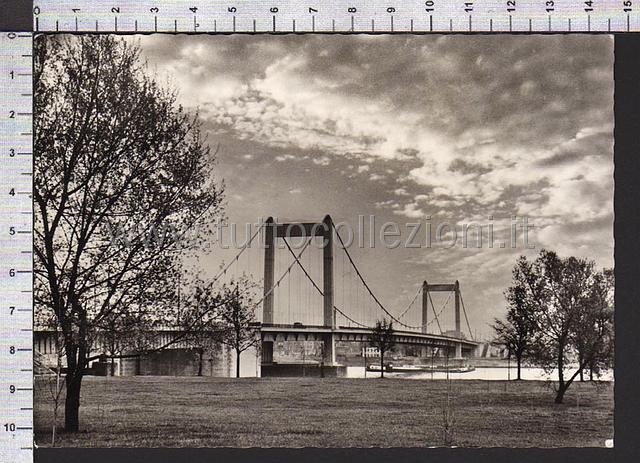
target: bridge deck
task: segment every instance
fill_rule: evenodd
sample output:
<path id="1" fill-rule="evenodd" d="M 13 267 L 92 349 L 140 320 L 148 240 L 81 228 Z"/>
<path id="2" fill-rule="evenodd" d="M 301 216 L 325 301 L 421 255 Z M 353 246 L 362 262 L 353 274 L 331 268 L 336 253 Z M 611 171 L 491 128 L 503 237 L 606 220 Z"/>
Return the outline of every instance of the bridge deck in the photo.
<path id="1" fill-rule="evenodd" d="M 346 341 L 362 342 L 367 341 L 368 337 L 371 332 L 371 328 L 339 326 L 334 329 L 330 327 L 320 326 L 277 324 L 261 324 L 259 328 L 263 340 L 276 340 L 279 336 L 286 340 L 319 340 L 323 335 L 330 334 L 334 334 L 337 340 Z M 461 343 L 464 348 L 475 348 L 481 343 L 467 339 L 429 333 L 423 333 L 395 330 L 394 334 L 396 342 L 416 344 L 424 344 L 438 346 L 450 346 Z"/>

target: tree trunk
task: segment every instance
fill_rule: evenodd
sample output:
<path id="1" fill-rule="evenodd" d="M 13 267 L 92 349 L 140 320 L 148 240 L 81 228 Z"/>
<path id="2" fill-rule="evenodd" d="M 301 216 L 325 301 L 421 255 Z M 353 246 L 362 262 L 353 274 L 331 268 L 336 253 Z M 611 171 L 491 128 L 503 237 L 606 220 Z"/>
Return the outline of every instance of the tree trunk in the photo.
<path id="1" fill-rule="evenodd" d="M 517 380 L 521 380 L 521 356 L 517 356 Z"/>
<path id="2" fill-rule="evenodd" d="M 110 367 L 110 376 L 115 376 L 115 362 L 113 358 L 111 358 Z"/>
<path id="3" fill-rule="evenodd" d="M 65 405 L 65 431 L 70 432 L 77 432 L 79 429 L 79 415 L 80 399 L 81 385 L 83 374 L 82 367 L 78 367 L 73 371 L 68 371 L 66 379 L 67 383 Z"/>
<path id="4" fill-rule="evenodd" d="M 382 378 L 384 378 L 384 353 L 381 349 L 380 353 L 381 377 Z"/>
<path id="5" fill-rule="evenodd" d="M 584 370 L 583 366 L 584 362 L 583 363 L 583 358 L 580 354 L 578 357 L 579 373 L 579 378 L 580 382 L 583 382 L 584 380 L 584 374 L 583 370 Z"/>
<path id="6" fill-rule="evenodd" d="M 236 351 L 236 378 L 240 378 L 240 355 L 241 355 L 240 351 Z"/>
<path id="7" fill-rule="evenodd" d="M 558 404 L 562 403 L 563 397 L 566 390 L 564 379 L 564 374 L 563 370 L 564 366 L 564 360 L 563 356 L 564 350 L 564 345 L 560 344 L 558 352 L 557 364 L 558 370 L 558 391 L 555 399 L 555 403 Z"/>
<path id="8" fill-rule="evenodd" d="M 563 402 L 563 398 L 565 393 L 567 389 L 564 384 L 560 384 L 559 388 L 554 401 L 556 404 L 560 404 Z"/>
<path id="9" fill-rule="evenodd" d="M 56 386 L 55 390 L 52 433 L 51 447 L 55 447 L 56 441 L 57 425 L 58 413 L 60 402 L 60 395 L 61 391 L 60 382 L 61 377 L 62 361 L 60 351 L 60 347 L 58 346 L 56 347 L 57 353 Z"/>
<path id="10" fill-rule="evenodd" d="M 594 370 L 593 372 L 594 368 L 592 364 L 589 369 L 589 371 L 590 381 L 594 381 L 594 374 L 593 376 Z"/>
<path id="11" fill-rule="evenodd" d="M 200 348 L 198 351 L 199 356 L 198 371 L 197 375 L 200 376 L 202 376 L 203 368 L 203 359 L 204 349 Z"/>
<path id="12" fill-rule="evenodd" d="M 56 404 L 54 405 L 53 418 L 52 434 L 51 443 L 51 447 L 55 447 L 56 441 L 57 420 L 58 414 L 58 405 Z"/>

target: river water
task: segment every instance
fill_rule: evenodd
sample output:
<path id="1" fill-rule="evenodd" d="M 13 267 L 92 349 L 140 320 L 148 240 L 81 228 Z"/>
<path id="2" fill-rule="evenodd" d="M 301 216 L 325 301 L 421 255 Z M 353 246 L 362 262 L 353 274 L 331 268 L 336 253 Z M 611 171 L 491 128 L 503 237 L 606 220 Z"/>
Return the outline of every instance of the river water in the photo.
<path id="1" fill-rule="evenodd" d="M 450 379 L 473 380 L 502 380 L 515 379 L 517 375 L 517 371 L 515 367 L 510 368 L 502 367 L 478 367 L 473 371 L 462 373 L 449 373 Z M 405 372 L 391 373 L 385 372 L 385 377 L 390 377 L 412 379 L 447 379 L 447 374 L 443 372 L 425 372 L 409 373 Z M 557 380 L 557 370 L 549 374 L 540 368 L 528 367 L 521 368 L 521 377 L 525 380 Z M 352 378 L 377 377 L 381 376 L 379 372 L 365 371 L 364 366 L 347 366 L 346 376 Z M 613 371 L 604 372 L 598 379 L 610 381 L 613 380 Z M 566 372 L 565 377 L 569 378 L 576 370 Z M 585 380 L 589 378 L 588 373 L 585 373 Z"/>

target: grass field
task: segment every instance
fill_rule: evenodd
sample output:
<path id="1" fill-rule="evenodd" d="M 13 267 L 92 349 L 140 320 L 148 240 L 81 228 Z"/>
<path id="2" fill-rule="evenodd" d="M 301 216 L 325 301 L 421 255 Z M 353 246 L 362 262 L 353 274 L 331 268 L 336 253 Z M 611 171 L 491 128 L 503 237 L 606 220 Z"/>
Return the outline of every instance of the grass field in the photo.
<path id="1" fill-rule="evenodd" d="M 443 408 L 446 401 L 447 381 L 409 380 L 405 379 L 281 378 L 243 378 L 148 377 L 88 377 L 83 381 L 80 433 L 58 435 L 57 445 L 75 447 L 220 447 L 419 447 L 443 445 Z M 541 382 L 462 381 L 452 381 L 455 399 L 453 445 L 467 447 L 547 447 L 604 446 L 605 439 L 613 437 L 613 384 L 572 384 L 563 405 L 554 405 L 551 387 Z M 40 383 L 36 388 L 35 423 L 36 441 L 39 446 L 49 446 L 53 412 L 46 387 Z"/>

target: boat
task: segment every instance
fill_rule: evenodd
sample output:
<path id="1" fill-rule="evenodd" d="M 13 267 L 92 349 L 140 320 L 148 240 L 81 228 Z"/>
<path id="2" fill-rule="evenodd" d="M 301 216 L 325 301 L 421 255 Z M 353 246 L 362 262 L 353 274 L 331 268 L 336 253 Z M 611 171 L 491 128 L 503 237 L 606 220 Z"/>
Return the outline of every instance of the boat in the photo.
<path id="1" fill-rule="evenodd" d="M 439 365 L 435 366 L 427 365 L 409 365 L 395 366 L 389 363 L 384 366 L 384 372 L 413 373 L 420 373 L 425 372 L 429 373 L 433 372 L 464 373 L 474 371 L 476 367 L 469 365 L 455 365 L 447 366 Z M 371 364 L 367 366 L 367 371 L 380 372 L 381 368 L 379 364 Z"/>

